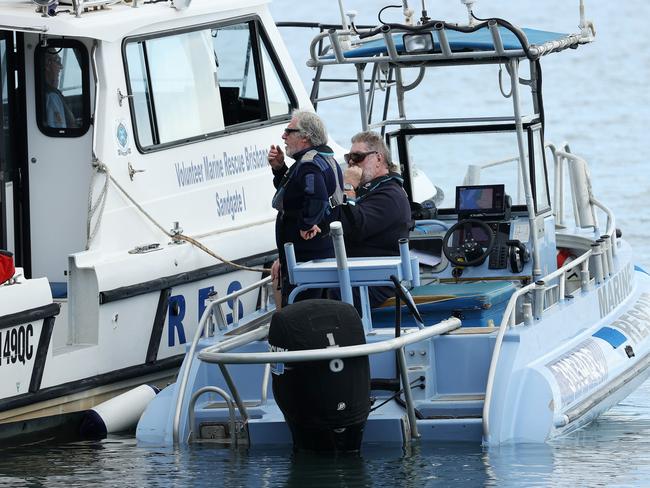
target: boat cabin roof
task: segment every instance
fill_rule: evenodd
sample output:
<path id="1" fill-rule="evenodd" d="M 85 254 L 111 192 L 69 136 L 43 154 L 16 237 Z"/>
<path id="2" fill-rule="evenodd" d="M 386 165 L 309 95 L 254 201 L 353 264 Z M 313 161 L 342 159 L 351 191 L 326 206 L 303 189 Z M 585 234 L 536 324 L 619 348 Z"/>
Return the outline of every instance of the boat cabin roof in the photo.
<path id="1" fill-rule="evenodd" d="M 226 15 L 232 16 L 232 12 L 270 3 L 269 0 L 194 0 L 188 8 L 180 10 L 171 7 L 169 2 L 147 3 L 140 2 L 136 9 L 129 3 L 107 1 L 103 7 L 97 6 L 101 0 L 86 0 L 81 8 L 91 9 L 76 16 L 71 5 L 58 5 L 56 16 L 45 16 L 37 11 L 37 6 L 29 0 L 0 0 L 0 10 L 2 14 L 0 29 L 40 33 L 54 36 L 81 37 L 111 42 L 118 41 L 127 36 L 166 28 L 166 24 L 170 24 L 170 28 L 177 26 L 179 21 L 186 25 L 195 24 L 191 19 L 213 15 L 216 20 Z"/>

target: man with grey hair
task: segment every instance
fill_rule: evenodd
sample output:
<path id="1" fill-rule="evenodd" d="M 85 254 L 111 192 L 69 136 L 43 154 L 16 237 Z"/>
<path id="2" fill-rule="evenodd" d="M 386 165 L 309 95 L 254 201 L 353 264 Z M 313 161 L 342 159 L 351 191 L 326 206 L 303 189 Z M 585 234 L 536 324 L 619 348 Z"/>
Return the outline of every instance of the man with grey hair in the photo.
<path id="1" fill-rule="evenodd" d="M 328 139 L 326 129 L 321 119 L 314 113 L 296 109 L 282 136 L 285 144 L 286 155 L 294 159 L 295 163 L 289 168 L 285 161 L 285 154 L 279 146 L 272 145 L 268 154 L 268 160 L 274 176 L 273 182 L 276 190 L 272 206 L 278 210 L 276 221 L 276 241 L 279 257 L 272 267 L 272 277 L 281 283 L 282 297 L 282 305 L 286 305 L 289 294 L 294 287 L 289 283 L 284 250 L 284 243 L 292 241 L 298 262 L 334 256 L 332 240 L 327 236 L 329 225 L 339 214 L 335 207 L 343 201 L 342 172 L 334 158 L 332 149 L 326 145 Z M 308 290 L 299 294 L 297 299 L 316 298 L 322 295 L 322 290 Z"/>
<path id="2" fill-rule="evenodd" d="M 348 166 L 344 175 L 344 187 L 348 200 L 348 204 L 341 206 L 340 219 L 342 223 L 345 237 L 346 250 L 349 257 L 357 257 L 399 255 L 399 239 L 408 237 L 412 222 L 410 205 L 407 195 L 402 186 L 404 181 L 390 160 L 390 153 L 382 137 L 376 133 L 368 131 L 359 133 L 351 138 L 352 145 L 349 153 L 344 156 Z M 371 287 L 369 291 L 370 307 L 380 306 L 389 296 L 394 294 L 392 287 Z"/>

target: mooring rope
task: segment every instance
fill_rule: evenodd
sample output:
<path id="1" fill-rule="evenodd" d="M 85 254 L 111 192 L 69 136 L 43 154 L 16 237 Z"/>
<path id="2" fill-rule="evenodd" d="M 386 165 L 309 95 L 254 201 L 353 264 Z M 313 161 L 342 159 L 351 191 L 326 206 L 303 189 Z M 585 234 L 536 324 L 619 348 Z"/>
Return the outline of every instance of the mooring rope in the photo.
<path id="1" fill-rule="evenodd" d="M 107 176 L 101 191 L 95 203 L 93 203 L 93 191 L 99 172 L 98 166 L 99 162 L 97 162 L 92 164 L 95 170 L 92 175 L 90 186 L 88 202 L 87 237 L 86 251 L 88 250 L 92 241 L 95 237 L 99 229 L 105 206 L 109 183 L 108 173 L 106 172 Z M 96 212 L 100 212 L 94 226 L 92 226 L 92 219 Z"/>
<path id="2" fill-rule="evenodd" d="M 177 233 L 171 232 L 162 227 L 112 176 L 108 167 L 100 161 L 96 159 L 92 164 L 95 171 L 91 180 L 91 184 L 89 193 L 86 249 L 89 249 L 91 242 L 95 237 L 99 229 L 107 198 L 109 182 L 113 184 L 142 214 L 149 221 L 165 235 L 174 241 L 183 241 L 187 242 L 208 254 L 216 259 L 237 269 L 241 270 L 266 273 L 270 272 L 270 269 L 244 266 L 227 259 L 208 248 L 196 239 L 181 233 Z M 105 182 L 96 200 L 93 204 L 93 190 L 96 178 L 99 173 L 105 173 Z M 93 217 L 98 214 L 94 226 L 92 223 Z"/>

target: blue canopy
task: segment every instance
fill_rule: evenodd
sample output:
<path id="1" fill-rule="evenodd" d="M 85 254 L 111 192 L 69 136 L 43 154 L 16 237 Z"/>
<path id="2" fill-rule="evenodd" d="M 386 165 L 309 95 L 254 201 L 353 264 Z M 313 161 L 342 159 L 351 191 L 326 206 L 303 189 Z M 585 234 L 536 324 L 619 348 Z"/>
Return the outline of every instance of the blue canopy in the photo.
<path id="1" fill-rule="evenodd" d="M 472 32 L 467 34 L 449 29 L 445 30 L 452 52 L 471 51 L 490 51 L 496 49 L 488 26 Z M 352 58 L 369 57 L 387 53 L 387 48 L 384 39 L 377 39 L 343 53 L 346 58 Z M 549 41 L 553 41 L 566 38 L 567 34 L 558 33 L 525 28 L 521 30 L 525 33 L 530 45 L 539 45 Z M 523 48 L 518 38 L 509 30 L 502 26 L 498 26 L 503 45 L 505 50 L 519 50 Z M 395 46 L 399 53 L 404 53 L 403 33 L 393 35 Z M 434 33 L 434 49 L 439 50 L 440 46 Z M 333 58 L 333 54 L 328 54 L 324 59 Z"/>

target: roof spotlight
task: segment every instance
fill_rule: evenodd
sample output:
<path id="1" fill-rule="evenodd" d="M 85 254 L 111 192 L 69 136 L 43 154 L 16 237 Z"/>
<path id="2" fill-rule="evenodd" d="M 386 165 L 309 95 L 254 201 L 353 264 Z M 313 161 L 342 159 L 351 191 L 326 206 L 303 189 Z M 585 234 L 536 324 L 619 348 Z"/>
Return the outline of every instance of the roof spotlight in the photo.
<path id="1" fill-rule="evenodd" d="M 403 42 L 405 51 L 410 54 L 421 53 L 434 52 L 434 41 L 431 32 L 424 33 L 419 33 L 403 34 Z"/>

